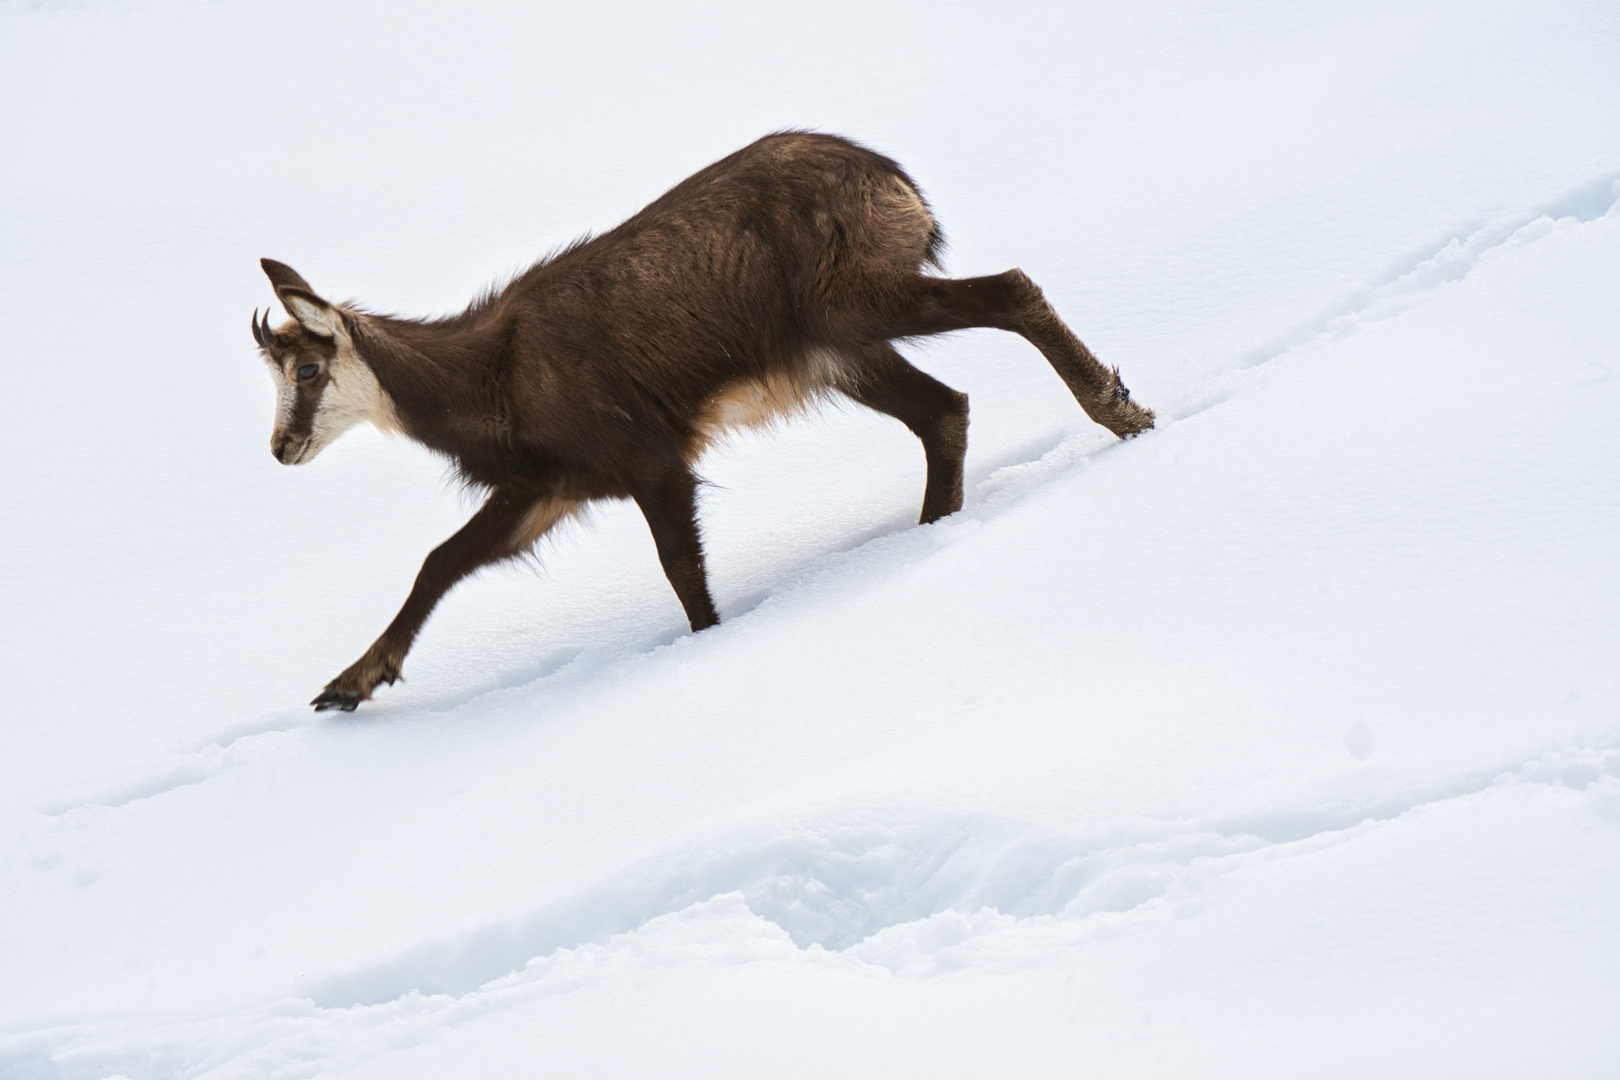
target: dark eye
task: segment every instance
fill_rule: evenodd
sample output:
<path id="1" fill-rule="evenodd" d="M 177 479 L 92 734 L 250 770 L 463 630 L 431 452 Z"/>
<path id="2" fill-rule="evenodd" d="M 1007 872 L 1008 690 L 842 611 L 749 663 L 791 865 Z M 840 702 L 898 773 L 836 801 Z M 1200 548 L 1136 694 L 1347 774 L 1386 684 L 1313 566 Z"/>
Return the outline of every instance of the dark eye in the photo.
<path id="1" fill-rule="evenodd" d="M 297 371 L 297 377 L 300 382 L 307 382 L 313 380 L 320 371 L 320 365 L 315 363 L 309 363 L 299 367 Z"/>

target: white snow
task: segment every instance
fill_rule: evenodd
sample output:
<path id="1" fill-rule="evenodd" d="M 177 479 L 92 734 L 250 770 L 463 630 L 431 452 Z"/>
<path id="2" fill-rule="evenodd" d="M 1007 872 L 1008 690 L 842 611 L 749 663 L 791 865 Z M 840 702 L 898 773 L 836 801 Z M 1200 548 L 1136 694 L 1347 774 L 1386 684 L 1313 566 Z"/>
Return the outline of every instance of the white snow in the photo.
<path id="1" fill-rule="evenodd" d="M 1608 1077 L 1620 1070 L 1620 162 L 1620 14 L 1611 3 L 816 5 L 609 3 L 577 6 L 0 0 L 0 461 L 0 1078 L 593 1076 Z M 1089 424 L 1033 348 L 987 331 L 909 348 L 917 362 L 973 398 L 967 507 L 921 528 L 922 452 L 899 425 L 851 406 L 714 453 L 703 512 L 721 627 L 691 636 L 633 506 L 605 505 L 542 550 L 542 568 L 493 571 L 456 589 L 433 618 L 396 685 L 349 717 L 303 706 L 387 624 L 423 555 L 471 510 L 425 451 L 361 429 L 294 471 L 267 452 L 274 397 L 245 324 L 272 296 L 255 260 L 284 259 L 330 296 L 413 314 L 444 312 L 571 236 L 612 225 L 697 167 L 782 126 L 843 132 L 896 157 L 922 182 L 948 232 L 954 274 L 1024 267 L 1161 422 L 1128 444 Z"/>

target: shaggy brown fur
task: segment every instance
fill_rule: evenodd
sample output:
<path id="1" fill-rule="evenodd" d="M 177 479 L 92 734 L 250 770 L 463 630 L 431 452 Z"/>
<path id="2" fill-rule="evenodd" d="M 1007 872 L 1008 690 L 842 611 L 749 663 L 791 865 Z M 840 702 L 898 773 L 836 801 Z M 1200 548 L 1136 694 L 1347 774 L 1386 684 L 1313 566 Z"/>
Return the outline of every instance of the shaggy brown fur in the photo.
<path id="1" fill-rule="evenodd" d="M 835 392 L 903 421 L 924 444 L 928 474 L 920 521 L 930 522 L 961 508 L 968 399 L 908 364 L 889 341 L 980 326 L 1019 332 L 1042 352 L 1092 419 L 1124 438 L 1152 427 L 1154 414 L 1131 400 L 1116 371 L 1098 362 L 1020 270 L 971 280 L 935 277 L 941 234 L 916 186 L 894 161 L 839 137 L 793 132 L 769 136 L 698 172 L 616 228 L 543 260 L 456 316 L 432 321 L 400 319 L 327 303 L 289 266 L 263 259 L 263 267 L 293 322 L 254 330 L 284 394 L 272 446 L 279 460 L 307 462 L 344 427 L 363 419 L 398 430 L 450 459 L 466 480 L 490 495 L 466 526 L 429 555 L 401 612 L 378 640 L 311 703 L 351 711 L 383 681 L 394 682 L 417 631 L 453 583 L 482 566 L 523 553 L 557 522 L 595 498 L 634 498 L 648 522 L 664 569 L 696 632 L 719 621 L 707 587 L 695 506 L 695 462 L 719 431 L 764 422 Z"/>

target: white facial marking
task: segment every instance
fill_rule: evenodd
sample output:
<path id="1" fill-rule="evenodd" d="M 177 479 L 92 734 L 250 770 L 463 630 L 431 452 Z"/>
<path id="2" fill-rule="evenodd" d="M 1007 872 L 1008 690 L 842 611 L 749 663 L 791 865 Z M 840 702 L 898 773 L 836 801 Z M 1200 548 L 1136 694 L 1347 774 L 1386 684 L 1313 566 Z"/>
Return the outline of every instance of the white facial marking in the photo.
<path id="1" fill-rule="evenodd" d="M 289 447 L 290 456 L 284 459 L 286 465 L 303 464 L 312 460 L 329 444 L 350 428 L 362 422 L 369 422 L 386 434 L 403 431 L 393 401 L 380 385 L 371 368 L 354 350 L 352 340 L 340 331 L 335 337 L 336 354 L 329 364 L 326 383 L 316 404 L 309 434 L 300 447 Z M 292 421 L 299 388 L 292 368 L 306 362 L 295 355 L 287 359 L 287 369 L 272 363 L 272 373 L 277 385 L 277 416 L 272 441 L 278 443 L 287 438 Z"/>
<path id="2" fill-rule="evenodd" d="M 310 436 L 295 463 L 301 464 L 313 459 L 319 452 L 346 431 L 362 422 L 370 422 L 381 431 L 392 433 L 401 430 L 392 400 L 381 387 L 369 366 L 340 343 L 338 354 L 332 363 L 327 384 L 322 392 L 313 417 Z"/>
<path id="3" fill-rule="evenodd" d="M 273 379 L 276 385 L 277 399 L 276 418 L 273 432 L 278 435 L 286 431 L 292 420 L 296 395 L 296 387 L 279 365 L 270 364 Z"/>

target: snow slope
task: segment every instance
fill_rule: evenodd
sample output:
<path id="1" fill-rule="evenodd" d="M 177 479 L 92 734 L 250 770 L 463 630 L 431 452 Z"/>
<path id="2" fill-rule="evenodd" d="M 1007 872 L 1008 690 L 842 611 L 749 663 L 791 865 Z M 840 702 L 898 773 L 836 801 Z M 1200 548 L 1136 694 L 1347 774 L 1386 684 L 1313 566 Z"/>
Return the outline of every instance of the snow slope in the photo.
<path id="1" fill-rule="evenodd" d="M 1620 575 L 1620 376 L 1620 19 L 1605 5 L 1124 6 L 904 9 L 603 6 L 580 12 L 159 2 L 0 5 L 0 212 L 0 303 L 10 338 L 4 412 L 0 920 L 0 1077 L 392 1077 L 588 1075 L 1608 1076 L 1620 1063 Z M 1126 445 L 1087 423 L 1031 348 L 988 332 L 915 348 L 919 363 L 974 397 L 967 508 L 920 529 L 921 453 L 897 425 L 851 408 L 715 454 L 704 509 L 721 627 L 690 636 L 634 509 L 608 505 L 543 552 L 544 569 L 491 572 L 451 595 L 406 663 L 409 680 L 349 717 L 313 716 L 301 705 L 387 622 L 421 556 L 468 513 L 426 454 L 360 431 L 295 472 L 266 454 L 271 394 L 242 322 L 269 295 L 253 260 L 283 257 L 325 291 L 407 311 L 443 311 L 562 238 L 612 223 L 689 171 L 772 127 L 847 131 L 900 158 L 929 189 L 964 275 L 1023 265 L 1162 422 Z"/>

